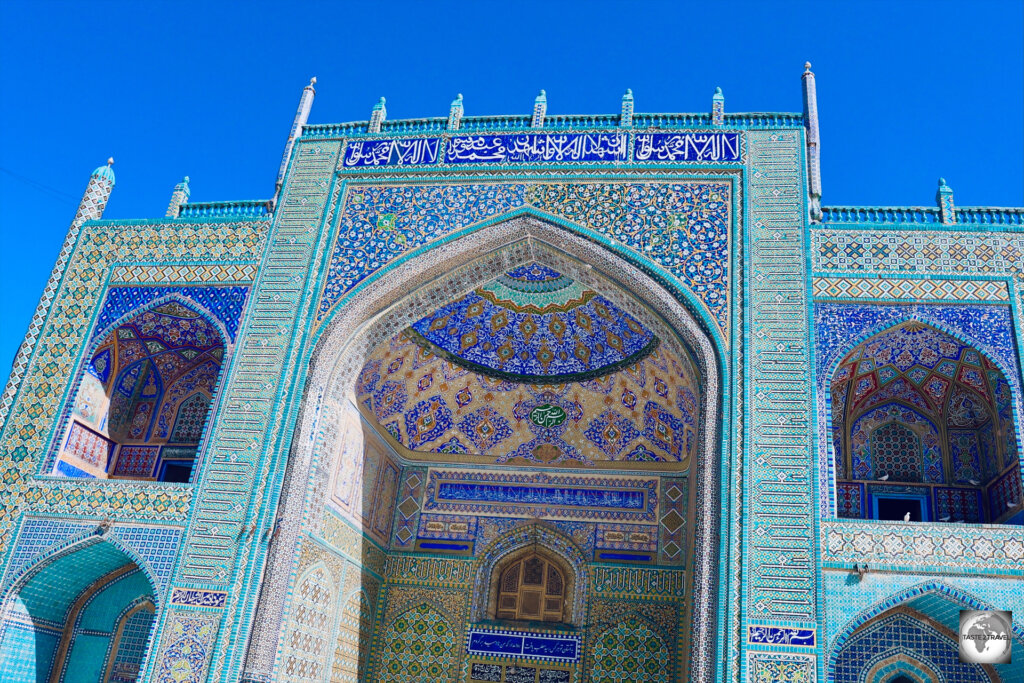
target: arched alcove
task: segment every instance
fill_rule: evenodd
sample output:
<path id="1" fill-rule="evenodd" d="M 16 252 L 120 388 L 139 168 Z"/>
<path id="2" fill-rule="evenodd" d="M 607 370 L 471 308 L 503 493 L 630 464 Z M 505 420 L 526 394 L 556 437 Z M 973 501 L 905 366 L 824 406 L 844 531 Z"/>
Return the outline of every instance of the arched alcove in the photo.
<path id="1" fill-rule="evenodd" d="M 375 408 L 386 414 L 401 391 L 410 392 L 409 385 L 391 388 L 374 397 L 387 380 L 381 375 L 371 390 L 367 362 L 378 348 L 386 348 L 400 333 L 453 300 L 523 265 L 539 264 L 599 292 L 662 340 L 665 349 L 689 355 L 700 380 L 700 390 L 687 397 L 694 411 L 691 430 L 680 429 L 682 445 L 690 441 L 691 458 L 653 458 L 644 462 L 600 458 L 595 466 L 622 470 L 635 466 L 647 474 L 674 473 L 691 477 L 697 501 L 692 518 L 686 519 L 688 539 L 687 564 L 694 572 L 692 599 L 687 606 L 687 622 L 692 625 L 692 651 L 702 671 L 710 671 L 713 652 L 717 545 L 715 539 L 720 508 L 716 502 L 719 466 L 720 356 L 712 336 L 681 301 L 687 297 L 670 291 L 627 260 L 558 226 L 527 217 L 488 226 L 471 235 L 413 256 L 358 287 L 327 321 L 321 333 L 308 375 L 300 425 L 291 455 L 279 515 L 282 521 L 270 550 L 265 586 L 294 582 L 295 565 L 304 531 L 316 534 L 328 518 L 314 506 L 325 506 L 358 523 L 368 537 L 381 540 L 363 548 L 371 557 L 375 551 L 370 545 L 387 544 L 386 529 L 375 529 L 380 496 L 390 497 L 397 480 L 391 475 L 390 463 L 407 469 L 422 464 L 485 462 L 476 458 L 489 457 L 491 468 L 503 464 L 486 448 L 453 454 L 432 446 L 429 459 L 408 448 L 408 428 L 402 434 L 405 445 L 378 420 Z M 281 634 L 283 594 L 263 590 L 246 667 L 253 675 L 268 669 Z M 486 605 L 488 574 L 481 587 L 474 589 L 473 605 Z M 542 457 L 526 458 L 529 467 L 545 467 Z M 483 444 L 498 419 L 481 415 L 492 420 L 480 439 Z M 404 489 L 394 495 L 393 505 L 402 505 Z M 493 376 L 480 381 L 495 384 L 509 380 Z M 602 377 L 579 377 L 580 382 L 600 382 Z M 303 511 L 303 500 L 312 500 L 313 509 Z M 422 443 L 438 443 L 433 435 Z M 360 400 L 360 383 L 367 387 Z M 410 416 L 407 405 L 402 420 Z"/>
<path id="2" fill-rule="evenodd" d="M 125 682 L 138 680 L 151 644 L 152 628 L 157 606 L 156 591 L 148 572 L 112 539 L 92 535 L 37 560 L 21 573 L 4 593 L 0 631 L 0 670 L 4 671 L 4 679 L 13 683 L 62 682 L 93 680 Z"/>
<path id="3" fill-rule="evenodd" d="M 220 375 L 230 346 L 223 326 L 197 304 L 182 296 L 165 296 L 123 317 L 95 337 L 78 378 L 52 472 L 57 475 L 84 478 L 144 479 L 172 482 L 189 482 Z"/>
<path id="4" fill-rule="evenodd" d="M 909 587 L 882 599 L 851 617 L 830 645 L 826 680 L 830 683 L 863 682 L 889 682 L 901 674 L 915 681 L 979 681 L 1016 680 L 1015 664 L 986 665 L 962 663 L 958 660 L 960 610 L 994 610 L 996 606 L 981 600 L 961 589 L 943 582 L 930 581 Z M 1024 628 L 1017 622 L 1012 622 L 1008 635 L 1011 639 L 1012 659 L 1024 650 Z"/>
<path id="5" fill-rule="evenodd" d="M 831 413 L 831 445 L 835 460 L 837 512 L 839 517 L 918 521 L 939 522 L 1002 522 L 1014 519 L 1022 507 L 1019 463 L 1011 404 L 1011 386 L 1001 368 L 977 347 L 933 325 L 908 319 L 880 331 L 850 349 L 839 360 L 829 386 Z"/>

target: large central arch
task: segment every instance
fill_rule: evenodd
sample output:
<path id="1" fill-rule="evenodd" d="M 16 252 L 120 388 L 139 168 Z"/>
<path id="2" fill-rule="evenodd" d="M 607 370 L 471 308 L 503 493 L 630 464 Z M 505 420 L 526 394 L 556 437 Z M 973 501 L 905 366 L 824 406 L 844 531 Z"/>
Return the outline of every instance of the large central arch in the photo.
<path id="1" fill-rule="evenodd" d="M 546 264 L 587 285 L 610 280 L 632 295 L 619 296 L 613 302 L 667 340 L 690 349 L 704 380 L 696 468 L 690 469 L 696 483 L 691 609 L 692 639 L 690 666 L 693 680 L 712 680 L 714 675 L 719 550 L 721 447 L 721 403 L 722 351 L 692 309 L 692 294 L 675 286 L 669 276 L 655 278 L 648 272 L 663 273 L 655 264 L 601 243 L 584 228 L 558 225 L 538 217 L 526 215 L 495 222 L 449 242 L 442 241 L 400 260 L 368 280 L 342 301 L 324 324 L 311 360 L 300 415 L 284 480 L 274 536 L 268 554 L 266 571 L 245 665 L 246 678 L 257 678 L 272 672 L 285 617 L 288 588 L 295 580 L 296 562 L 306 533 L 316 534 L 321 524 L 320 505 L 327 499 L 329 483 L 344 439 L 343 415 L 350 407 L 356 379 L 369 352 L 444 301 L 510 268 L 533 261 Z"/>

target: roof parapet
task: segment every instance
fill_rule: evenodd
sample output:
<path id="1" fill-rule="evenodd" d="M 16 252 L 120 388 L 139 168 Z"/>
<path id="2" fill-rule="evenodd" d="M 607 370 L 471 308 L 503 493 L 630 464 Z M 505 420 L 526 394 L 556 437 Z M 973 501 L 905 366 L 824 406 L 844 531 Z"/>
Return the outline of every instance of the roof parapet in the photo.
<path id="1" fill-rule="evenodd" d="M 822 224 L 876 224 L 899 225 L 944 225 L 939 208 L 933 207 L 860 207 L 839 206 L 835 207 L 822 207 Z M 983 226 L 1024 226 L 1024 208 L 961 207 L 955 210 L 957 225 Z"/>
<path id="2" fill-rule="evenodd" d="M 257 218 L 271 215 L 272 200 L 237 200 L 235 201 L 218 201 L 189 203 L 181 206 L 177 217 L 181 219 L 192 218 L 218 218 L 222 217 L 243 218 Z"/>

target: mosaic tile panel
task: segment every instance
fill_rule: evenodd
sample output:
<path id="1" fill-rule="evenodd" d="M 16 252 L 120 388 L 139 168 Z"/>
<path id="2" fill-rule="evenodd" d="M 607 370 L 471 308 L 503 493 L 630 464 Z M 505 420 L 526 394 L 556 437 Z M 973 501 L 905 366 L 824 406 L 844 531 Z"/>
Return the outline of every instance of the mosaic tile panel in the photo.
<path id="1" fill-rule="evenodd" d="M 866 564 L 899 567 L 913 566 L 952 569 L 963 569 L 1021 573 L 1024 560 L 1024 531 L 1016 527 L 985 527 L 985 535 L 979 535 L 974 527 L 927 524 L 903 524 L 876 522 L 825 521 L 821 523 L 823 561 L 830 563 Z"/>
<path id="2" fill-rule="evenodd" d="M 413 608 L 397 618 L 386 628 L 381 637 L 381 658 L 377 680 L 383 683 L 402 683 L 419 678 L 437 681 L 454 681 L 458 662 L 456 630 L 439 612 L 424 604 Z"/>
<path id="3" fill-rule="evenodd" d="M 118 284 L 144 284 L 221 283 L 250 283 L 256 278 L 257 264 L 245 264 L 179 265 L 175 264 L 159 265 L 130 265 L 116 266 L 111 269 L 110 282 Z"/>
<path id="4" fill-rule="evenodd" d="M 967 301 L 1005 302 L 1011 301 L 1006 281 L 955 280 L 933 279 L 867 278 L 835 278 L 813 277 L 813 297 L 823 299 L 854 299 L 932 301 L 944 300 Z"/>
<path id="5" fill-rule="evenodd" d="M 811 361 L 806 335 L 811 315 L 807 289 L 806 237 L 803 229 L 805 218 L 801 139 L 795 132 L 749 132 L 750 157 L 749 240 L 751 247 L 749 266 L 758 276 L 751 279 L 747 346 L 751 392 L 743 406 L 750 418 L 751 441 L 747 444 L 746 501 L 752 522 L 747 540 L 746 560 L 750 577 L 744 613 L 749 617 L 813 621 L 815 614 L 814 560 L 812 484 L 805 475 L 811 460 L 807 397 L 812 396 L 807 368 Z"/>
<path id="6" fill-rule="evenodd" d="M 695 449 L 700 418 L 701 382 L 692 360 L 663 344 L 635 364 L 595 379 L 557 384 L 526 385 L 471 372 L 451 360 L 416 345 L 409 330 L 372 350 L 356 384 L 357 400 L 398 443 L 420 452 L 479 455 L 500 463 L 512 465 L 606 461 L 641 462 L 688 462 Z"/>
<path id="7" fill-rule="evenodd" d="M 202 615 L 192 612 L 172 611 L 166 619 L 160 649 L 156 658 L 158 663 L 154 682 L 159 683 L 201 683 L 205 681 L 218 621 L 217 617 L 210 615 Z"/>
<path id="8" fill-rule="evenodd" d="M 657 478 L 613 478 L 577 477 L 543 474 L 515 474 L 436 470 L 430 469 L 423 510 L 461 514 L 485 514 L 503 516 L 537 517 L 569 519 L 639 521 L 653 522 L 657 504 Z"/>
<path id="9" fill-rule="evenodd" d="M 93 338 L 106 331 L 113 324 L 133 312 L 147 307 L 148 303 L 176 294 L 195 302 L 214 315 L 227 331 L 231 342 L 235 339 L 241 320 L 241 316 L 250 288 L 246 286 L 223 286 L 219 287 L 201 286 L 176 287 L 158 286 L 131 287 L 114 286 L 109 289 L 93 329 Z"/>
<path id="10" fill-rule="evenodd" d="M 879 620 L 859 630 L 845 643 L 830 667 L 836 683 L 858 683 L 863 680 L 862 671 L 890 654 L 911 653 L 914 659 L 926 665 L 932 672 L 941 672 L 944 681 L 951 683 L 974 683 L 990 678 L 979 664 L 960 664 L 957 645 L 951 638 L 924 622 L 901 614 L 896 614 Z"/>
<path id="11" fill-rule="evenodd" d="M 729 227 L 731 222 L 731 189 L 727 183 L 621 184 L 538 184 L 350 187 L 341 214 L 341 228 L 319 310 L 320 319 L 358 282 L 403 254 L 447 234 L 528 206 L 581 225 L 642 253 L 668 269 L 697 296 L 723 332 L 727 327 L 728 309 L 727 300 Z"/>
<path id="12" fill-rule="evenodd" d="M 664 641 L 642 621 L 635 617 L 608 629 L 598 636 L 592 648 L 589 676 L 592 681 L 623 683 L 640 680 L 656 683 L 669 683 L 671 668 L 671 654 Z"/>
<path id="13" fill-rule="evenodd" d="M 777 654 L 762 652 L 747 652 L 747 662 L 748 680 L 752 683 L 813 683 L 817 680 L 816 675 L 816 661 L 813 656 L 794 654 Z"/>

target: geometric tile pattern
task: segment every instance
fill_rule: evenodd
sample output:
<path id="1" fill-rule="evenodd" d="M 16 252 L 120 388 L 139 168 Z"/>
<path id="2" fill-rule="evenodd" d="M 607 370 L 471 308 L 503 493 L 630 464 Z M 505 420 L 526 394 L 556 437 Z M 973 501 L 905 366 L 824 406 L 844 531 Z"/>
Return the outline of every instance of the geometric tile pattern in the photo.
<path id="1" fill-rule="evenodd" d="M 1005 385 L 1006 409 L 998 414 L 1001 420 L 1012 422 L 1009 395 L 1015 396 L 1018 415 L 1024 415 L 1011 307 L 998 305 L 940 305 L 930 304 L 898 305 L 816 302 L 814 308 L 819 443 L 821 447 L 819 469 L 822 515 L 830 516 L 835 494 L 831 482 L 844 476 L 841 465 L 827 456 L 832 441 L 825 436 L 833 422 L 830 415 L 835 409 L 840 416 L 872 401 L 871 394 L 882 400 L 889 394 L 928 412 L 949 413 L 954 423 L 970 419 L 970 429 L 985 428 L 983 419 L 966 418 L 964 396 L 969 398 L 971 406 L 987 406 Z M 1016 439 L 1010 439 L 1009 453 L 1015 453 Z M 835 394 L 827 389 L 833 381 L 839 392 Z M 917 348 L 915 339 L 931 340 Z M 835 455 L 844 455 L 841 441 Z M 992 406 L 978 414 L 993 414 Z M 861 353 L 875 354 L 862 358 Z"/>
<path id="2" fill-rule="evenodd" d="M 164 634 L 161 640 L 161 649 L 156 658 L 157 667 L 154 683 L 200 683 L 205 680 L 213 643 L 219 619 L 213 615 L 198 614 L 194 612 L 172 612 L 165 622 Z"/>
<path id="3" fill-rule="evenodd" d="M 457 643 L 452 625 L 438 612 L 426 604 L 422 604 L 404 613 L 390 624 L 381 637 L 381 660 L 378 680 L 382 683 L 405 683 L 416 680 L 453 681 L 457 672 Z"/>
<path id="4" fill-rule="evenodd" d="M 255 264 L 191 265 L 165 265 L 161 266 L 139 265 L 115 266 L 111 272 L 111 282 L 118 284 L 163 284 L 220 283 L 250 283 L 255 279 L 257 268 Z"/>
<path id="5" fill-rule="evenodd" d="M 834 663 L 834 680 L 838 683 L 858 683 L 864 680 L 863 672 L 877 662 L 893 654 L 905 653 L 934 672 L 941 672 L 944 681 L 951 683 L 973 683 L 990 680 L 981 665 L 960 663 L 956 642 L 927 623 L 904 614 L 894 614 L 862 627 L 845 642 Z"/>
<path id="6" fill-rule="evenodd" d="M 927 301 L 936 300 L 1007 302 L 1011 300 L 1006 281 L 879 278 L 835 278 L 813 277 L 813 297 L 821 299 L 854 299 Z"/>
<path id="7" fill-rule="evenodd" d="M 807 368 L 812 358 L 806 332 L 811 326 L 804 199 L 803 138 L 795 132 L 749 131 L 748 136 L 750 164 L 756 171 L 749 175 L 749 266 L 754 274 L 750 279 L 750 315 L 746 331 L 747 377 L 751 390 L 749 402 L 743 404 L 744 428 L 750 431 L 750 441 L 744 443 L 745 461 L 744 484 L 751 497 L 746 503 L 751 522 L 745 533 L 748 578 L 744 604 L 735 612 L 762 619 L 812 622 L 816 616 L 813 523 L 813 486 L 805 475 L 813 461 L 805 400 L 812 392 Z"/>
<path id="8" fill-rule="evenodd" d="M 470 371 L 448 351 L 431 352 L 414 341 L 417 332 L 408 329 L 370 352 L 356 385 L 357 401 L 402 445 L 416 451 L 476 456 L 507 464 L 614 461 L 637 462 L 687 462 L 696 447 L 702 379 L 692 359 L 665 344 L 645 351 L 647 356 L 601 377 L 554 384 L 523 384 Z M 522 334 L 515 330 L 516 339 L 541 338 L 540 333 Z M 474 331 L 465 334 L 482 343 L 484 332 Z M 571 358 L 575 351 L 567 346 L 561 353 Z M 545 343 L 543 354 L 559 347 Z"/>
<path id="9" fill-rule="evenodd" d="M 580 381 L 609 374 L 619 368 L 634 364 L 652 351 L 657 341 L 653 334 L 632 317 L 593 290 L 585 288 L 571 278 L 543 265 L 535 263 L 516 267 L 458 300 L 441 307 L 412 325 L 414 341 L 448 360 L 479 373 L 516 382 L 552 384 L 561 381 Z"/>
<path id="10" fill-rule="evenodd" d="M 822 553 L 825 561 L 852 565 L 857 563 L 877 566 L 906 567 L 910 566 L 1010 572 L 1024 577 L 1024 537 L 1018 527 L 987 527 L 985 535 L 979 535 L 973 528 L 954 525 L 914 525 L 909 529 L 905 524 L 869 522 L 822 520 Z"/>
<path id="11" fill-rule="evenodd" d="M 664 267 L 694 293 L 723 333 L 728 325 L 729 228 L 731 221 L 731 191 L 728 183 L 700 183 L 572 184 L 509 184 L 416 186 L 361 186 L 348 192 L 340 228 L 318 314 L 321 320 L 341 296 L 370 274 L 407 252 L 454 231 L 527 206 L 588 227 L 631 248 L 640 250 Z M 668 240 L 649 237 L 657 233 L 672 236 Z"/>
<path id="12" fill-rule="evenodd" d="M 152 286 L 140 287 L 114 286 L 109 289 L 105 301 L 94 326 L 93 338 L 127 315 L 144 307 L 152 301 L 175 294 L 197 303 L 216 317 L 224 326 L 229 336 L 229 341 L 233 341 L 241 320 L 241 316 L 250 288 L 246 286 L 199 287 L 195 286 L 181 287 Z"/>
<path id="13" fill-rule="evenodd" d="M 749 683 L 814 683 L 816 676 L 815 658 L 809 655 L 768 653 L 759 651 L 750 651 L 747 658 L 747 672 Z"/>
<path id="14" fill-rule="evenodd" d="M 666 683 L 670 680 L 671 660 L 669 650 L 664 642 L 647 624 L 636 617 L 632 617 L 623 622 L 609 628 L 597 637 L 594 644 L 590 669 L 592 680 L 616 683 L 642 680 L 654 683 Z"/>

